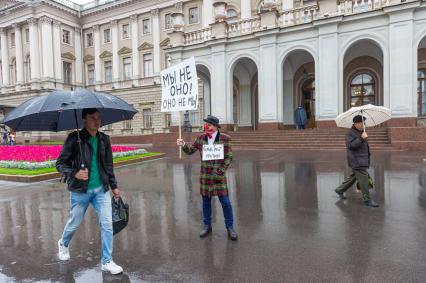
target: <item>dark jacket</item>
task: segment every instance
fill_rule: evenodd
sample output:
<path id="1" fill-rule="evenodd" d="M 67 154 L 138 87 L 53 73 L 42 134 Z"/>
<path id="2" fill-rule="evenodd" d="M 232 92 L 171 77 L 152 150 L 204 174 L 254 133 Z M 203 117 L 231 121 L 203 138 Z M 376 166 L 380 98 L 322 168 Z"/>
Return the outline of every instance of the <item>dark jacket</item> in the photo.
<path id="1" fill-rule="evenodd" d="M 302 126 L 306 124 L 307 122 L 307 115 L 306 110 L 302 107 L 300 106 L 296 108 L 294 116 L 294 121 L 297 126 Z"/>
<path id="2" fill-rule="evenodd" d="M 76 173 L 81 169 L 82 160 L 85 166 L 90 172 L 92 160 L 92 147 L 89 141 L 90 135 L 85 128 L 80 131 L 82 154 L 81 156 L 77 140 L 77 131 L 69 134 L 64 144 L 61 152 L 56 162 L 56 167 L 57 171 L 65 175 L 67 179 L 68 189 L 69 191 L 85 193 L 87 192 L 88 184 L 88 180 L 84 181 L 75 178 Z M 97 135 L 99 139 L 98 146 L 99 173 L 106 192 L 109 188 L 113 189 L 118 188 L 113 169 L 113 161 L 112 150 L 109 136 L 98 131 Z"/>
<path id="3" fill-rule="evenodd" d="M 223 133 L 218 132 L 215 139 L 214 144 L 224 144 L 224 159 L 220 160 L 201 161 L 200 176 L 200 194 L 204 196 L 216 196 L 228 195 L 228 188 L 226 174 L 225 174 L 232 162 L 233 157 L 230 136 Z M 190 155 L 198 151 L 202 159 L 203 145 L 208 145 L 208 138 L 206 134 L 202 134 L 191 144 L 185 144 L 182 149 L 186 154 Z"/>
<path id="4" fill-rule="evenodd" d="M 347 158 L 348 164 L 352 169 L 365 169 L 369 168 L 370 164 L 370 154 L 369 145 L 367 140 L 362 139 L 361 135 L 362 133 L 353 126 L 346 135 Z"/>

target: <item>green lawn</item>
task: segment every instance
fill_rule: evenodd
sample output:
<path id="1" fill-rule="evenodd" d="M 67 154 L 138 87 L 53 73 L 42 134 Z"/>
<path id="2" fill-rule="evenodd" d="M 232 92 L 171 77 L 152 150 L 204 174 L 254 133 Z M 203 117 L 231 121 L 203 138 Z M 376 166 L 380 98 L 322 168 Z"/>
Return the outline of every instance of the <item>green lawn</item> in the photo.
<path id="1" fill-rule="evenodd" d="M 63 145 L 64 143 L 64 141 L 39 141 L 41 142 L 35 142 L 31 144 L 33 145 Z"/>
<path id="2" fill-rule="evenodd" d="M 53 168 L 46 168 L 31 170 L 24 169 L 8 168 L 0 168 L 0 174 L 15 175 L 21 175 L 32 176 L 49 173 L 56 172 L 56 168 L 52 167 Z M 151 152 L 147 153 L 138 155 L 121 157 L 117 158 L 114 158 L 114 163 L 130 160 L 132 160 L 144 157 L 155 156 L 160 154 L 162 153 Z"/>

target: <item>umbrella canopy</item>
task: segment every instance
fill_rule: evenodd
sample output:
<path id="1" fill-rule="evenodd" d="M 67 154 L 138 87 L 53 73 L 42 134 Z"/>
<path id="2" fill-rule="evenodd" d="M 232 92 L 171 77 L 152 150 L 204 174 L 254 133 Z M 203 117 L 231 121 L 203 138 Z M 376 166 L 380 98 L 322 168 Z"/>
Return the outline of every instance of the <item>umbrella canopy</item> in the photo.
<path id="1" fill-rule="evenodd" d="M 391 110 L 385 107 L 368 104 L 363 106 L 355 107 L 350 108 L 349 110 L 341 114 L 336 117 L 335 121 L 338 127 L 351 128 L 353 124 L 353 118 L 358 115 L 363 115 L 366 119 L 364 123 L 366 127 L 372 127 L 378 125 L 391 119 Z"/>
<path id="2" fill-rule="evenodd" d="M 74 129 L 79 129 L 83 127 L 83 122 L 81 116 L 81 111 L 85 108 L 96 108 L 100 111 L 102 118 L 102 126 L 116 122 L 132 119 L 137 112 L 135 108 L 120 98 L 101 92 L 95 92 L 88 90 L 66 91 L 57 90 L 48 95 L 34 98 L 27 101 L 17 107 L 8 114 L 2 122 L 15 131 L 55 131 L 55 132 Z"/>

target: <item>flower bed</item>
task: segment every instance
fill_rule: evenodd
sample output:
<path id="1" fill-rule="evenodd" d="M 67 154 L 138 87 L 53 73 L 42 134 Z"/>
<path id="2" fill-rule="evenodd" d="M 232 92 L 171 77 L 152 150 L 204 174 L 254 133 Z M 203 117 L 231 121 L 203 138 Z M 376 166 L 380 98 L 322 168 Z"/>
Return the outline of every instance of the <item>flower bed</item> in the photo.
<path id="1" fill-rule="evenodd" d="M 62 146 L 0 146 L 0 168 L 10 168 L 27 169 L 31 170 L 45 168 L 51 168 L 55 166 L 56 160 L 60 153 Z M 121 146 L 112 146 L 113 158 L 138 155 L 148 153 L 143 149 L 139 149 L 135 147 Z"/>

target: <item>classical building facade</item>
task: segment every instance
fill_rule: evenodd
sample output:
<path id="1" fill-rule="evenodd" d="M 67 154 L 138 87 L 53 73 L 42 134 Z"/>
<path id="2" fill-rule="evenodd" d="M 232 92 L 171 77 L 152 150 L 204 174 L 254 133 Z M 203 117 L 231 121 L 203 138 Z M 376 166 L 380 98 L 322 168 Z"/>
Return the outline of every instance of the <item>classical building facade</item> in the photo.
<path id="1" fill-rule="evenodd" d="M 200 110 L 188 114 L 194 127 L 200 126 L 202 117 L 210 113 L 219 117 L 227 130 L 267 130 L 293 128 L 294 109 L 301 104 L 307 111 L 310 128 L 333 127 L 335 116 L 353 106 L 369 103 L 391 107 L 394 118 L 388 126 L 418 127 L 425 125 L 426 105 L 426 2 L 419 0 L 367 0 L 353 1 L 320 0 L 233 0 L 229 1 L 199 0 L 166 1 L 162 0 L 97 0 L 81 6 L 66 0 L 10 1 L 0 3 L 0 43 L 1 54 L 0 91 L 0 108 L 3 114 L 22 102 L 34 96 L 43 95 L 54 89 L 88 88 L 112 93 L 131 103 L 139 112 L 133 120 L 108 126 L 104 130 L 115 136 L 136 136 L 168 132 L 177 124 L 178 116 L 159 112 L 161 95 L 159 72 L 170 64 L 174 64 L 192 56 L 196 59 L 200 85 Z M 29 137 L 41 133 L 23 133 Z"/>

